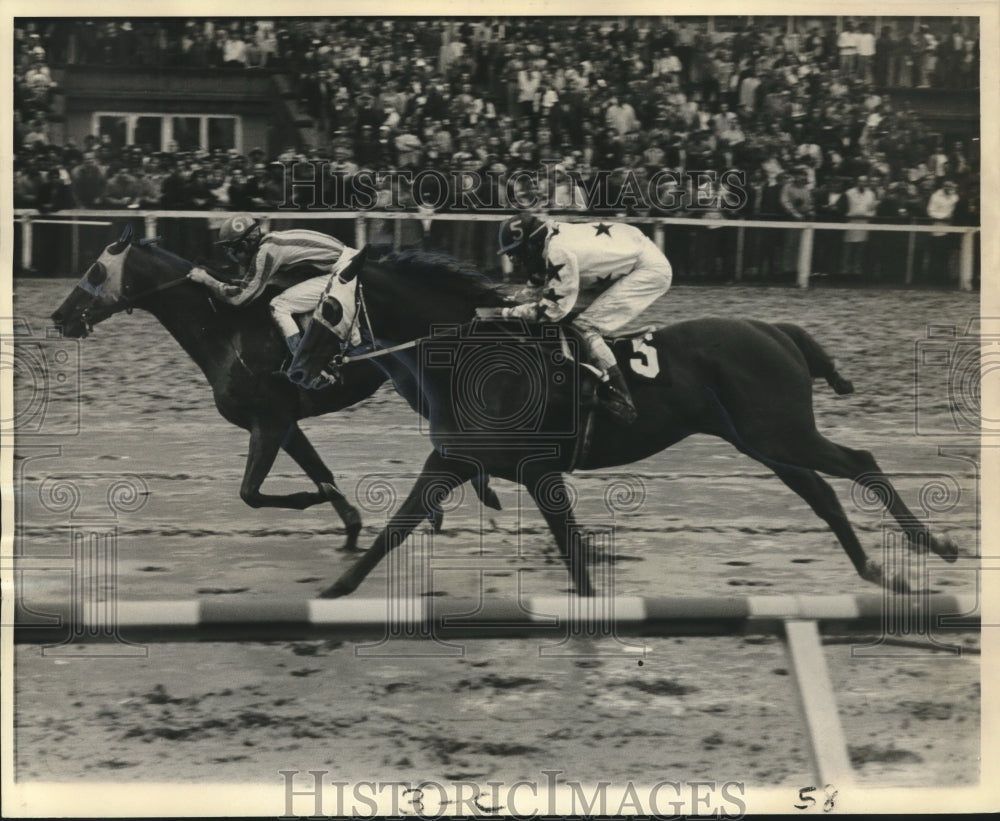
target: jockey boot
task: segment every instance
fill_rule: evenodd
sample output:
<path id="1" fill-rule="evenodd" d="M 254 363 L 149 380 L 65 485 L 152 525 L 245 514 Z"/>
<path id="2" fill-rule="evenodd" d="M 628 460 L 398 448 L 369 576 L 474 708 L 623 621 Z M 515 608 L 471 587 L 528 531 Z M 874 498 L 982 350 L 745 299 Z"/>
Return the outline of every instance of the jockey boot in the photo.
<path id="1" fill-rule="evenodd" d="M 627 425 L 634 424 L 638 414 L 623 374 L 617 365 L 613 365 L 607 371 L 607 378 L 598 386 L 597 395 L 601 407 Z"/>

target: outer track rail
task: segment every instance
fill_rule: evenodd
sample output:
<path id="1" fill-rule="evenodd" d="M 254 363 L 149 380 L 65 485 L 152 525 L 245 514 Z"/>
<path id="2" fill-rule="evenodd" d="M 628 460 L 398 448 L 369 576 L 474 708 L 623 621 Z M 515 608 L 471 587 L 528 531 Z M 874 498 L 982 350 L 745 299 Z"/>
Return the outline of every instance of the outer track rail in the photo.
<path id="1" fill-rule="evenodd" d="M 850 596 L 779 596 L 586 599 L 566 596 L 527 596 L 519 601 L 448 598 L 303 600 L 299 601 L 240 598 L 174 601 L 70 603 L 18 603 L 15 638 L 16 643 L 50 644 L 66 642 L 271 641 L 322 638 L 358 640 L 388 638 L 436 639 L 545 638 L 572 636 L 715 636 L 781 633 L 787 620 L 814 621 L 821 632 L 843 634 L 891 631 L 892 635 L 919 638 L 933 631 L 979 631 L 975 595 L 866 595 Z"/>
<path id="2" fill-rule="evenodd" d="M 436 598 L 399 599 L 281 600 L 240 599 L 24 605 L 17 603 L 15 642 L 58 646 L 96 642 L 131 644 L 162 642 L 280 641 L 327 638 L 370 640 L 410 639 L 440 642 L 461 639 L 524 638 L 559 640 L 578 638 L 701 636 L 776 634 L 784 640 L 809 737 L 817 783 L 841 788 L 852 784 L 853 774 L 819 633 L 878 635 L 926 640 L 928 648 L 949 647 L 939 639 L 949 632 L 976 632 L 981 629 L 976 595 L 866 595 L 854 596 L 760 596 L 725 598 L 633 598 L 526 597 L 520 600 L 491 600 Z"/>

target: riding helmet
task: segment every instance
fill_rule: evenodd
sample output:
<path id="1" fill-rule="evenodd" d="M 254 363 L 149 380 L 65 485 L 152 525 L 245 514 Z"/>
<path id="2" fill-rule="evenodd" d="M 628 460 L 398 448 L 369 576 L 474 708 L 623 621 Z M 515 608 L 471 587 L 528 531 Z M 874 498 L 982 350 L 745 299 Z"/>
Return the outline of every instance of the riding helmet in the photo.
<path id="1" fill-rule="evenodd" d="M 499 254 L 506 254 L 514 256 L 524 256 L 530 248 L 540 249 L 544 241 L 546 233 L 545 223 L 535 215 L 524 212 L 506 220 L 501 224 L 499 234 Z"/>
<path id="2" fill-rule="evenodd" d="M 255 228 L 260 224 L 250 214 L 239 213 L 228 217 L 220 228 L 218 244 L 229 245 L 235 243 L 244 238 Z"/>

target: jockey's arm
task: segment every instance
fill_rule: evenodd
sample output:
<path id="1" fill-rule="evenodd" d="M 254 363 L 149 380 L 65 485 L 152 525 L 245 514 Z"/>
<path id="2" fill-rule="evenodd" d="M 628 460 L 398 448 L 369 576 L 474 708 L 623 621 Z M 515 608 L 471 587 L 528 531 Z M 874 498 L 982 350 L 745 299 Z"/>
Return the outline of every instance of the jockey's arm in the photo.
<path id="1" fill-rule="evenodd" d="M 532 321 L 549 321 L 556 322 L 562 319 L 572 311 L 578 296 L 580 283 L 578 261 L 576 255 L 569 251 L 559 247 L 551 248 L 546 263 L 546 281 L 541 290 L 542 294 L 540 299 L 502 310 L 504 316 Z"/>
<path id="2" fill-rule="evenodd" d="M 223 301 L 234 306 L 240 306 L 247 303 L 257 296 L 261 289 L 259 285 L 262 279 L 262 274 L 273 266 L 273 261 L 265 249 L 261 249 L 251 262 L 250 268 L 244 280 L 244 284 L 230 284 L 222 282 L 203 269 L 195 267 L 187 274 L 188 278 L 205 286 Z"/>
<path id="3" fill-rule="evenodd" d="M 194 267 L 187 273 L 187 278 L 208 288 L 216 296 L 227 301 L 240 290 L 240 285 L 230 284 L 221 281 L 204 269 L 199 267 Z"/>

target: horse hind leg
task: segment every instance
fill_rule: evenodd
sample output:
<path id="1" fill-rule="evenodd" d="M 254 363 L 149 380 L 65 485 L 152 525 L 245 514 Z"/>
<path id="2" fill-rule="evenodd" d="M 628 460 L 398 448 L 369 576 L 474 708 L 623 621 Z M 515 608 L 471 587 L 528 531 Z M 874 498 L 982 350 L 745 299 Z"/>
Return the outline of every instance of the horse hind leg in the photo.
<path id="1" fill-rule="evenodd" d="M 796 444 L 794 436 L 784 440 L 783 449 L 788 456 L 781 461 L 815 470 L 840 478 L 850 479 L 872 493 L 898 523 L 911 546 L 915 548 L 927 547 L 947 562 L 954 562 L 958 555 L 958 547 L 950 539 L 938 539 L 931 534 L 928 528 L 904 503 L 890 480 L 882 470 L 872 454 L 868 451 L 851 449 L 832 442 L 814 431 L 807 441 Z"/>
<path id="2" fill-rule="evenodd" d="M 807 502 L 815 513 L 827 523 L 846 552 L 859 576 L 868 581 L 885 586 L 899 593 L 910 592 L 906 580 L 900 577 L 889 580 L 885 579 L 879 563 L 868 557 L 831 486 L 813 470 L 773 465 L 772 470 L 787 486 Z"/>
<path id="3" fill-rule="evenodd" d="M 954 562 L 958 556 L 958 547 L 949 539 L 938 539 L 931 534 L 928 527 L 912 512 L 902 500 L 888 476 L 884 473 L 871 453 L 863 450 L 855 450 L 830 443 L 836 451 L 830 467 L 842 467 L 843 473 L 837 474 L 830 470 L 824 471 L 851 479 L 874 494 L 903 530 L 910 545 L 916 548 L 926 546 L 947 562 Z"/>

